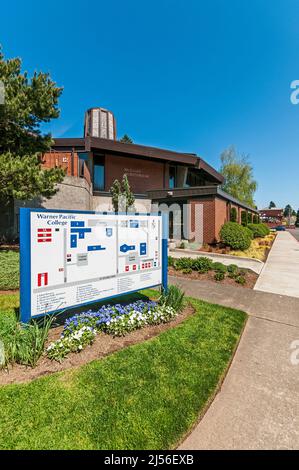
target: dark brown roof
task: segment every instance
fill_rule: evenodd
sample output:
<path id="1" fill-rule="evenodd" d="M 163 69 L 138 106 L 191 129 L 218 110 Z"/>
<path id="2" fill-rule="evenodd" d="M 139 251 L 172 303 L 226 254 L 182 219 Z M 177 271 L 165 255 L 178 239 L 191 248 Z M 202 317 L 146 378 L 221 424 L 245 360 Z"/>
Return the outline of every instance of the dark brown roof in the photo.
<path id="1" fill-rule="evenodd" d="M 147 192 L 149 198 L 155 201 L 159 201 L 173 199 L 196 198 L 194 197 L 200 198 L 201 197 L 214 196 L 219 197 L 235 204 L 245 209 L 249 210 L 258 214 L 258 210 L 257 210 L 238 200 L 222 190 L 219 186 L 215 185 L 209 186 L 202 186 L 186 188 L 165 189 L 161 190 L 151 190 Z"/>
<path id="2" fill-rule="evenodd" d="M 283 209 L 271 208 L 266 208 L 268 209 L 263 209 L 258 212 L 262 215 L 269 216 L 282 216 L 284 211 Z"/>
<path id="3" fill-rule="evenodd" d="M 177 152 L 159 148 L 121 142 L 113 140 L 90 137 L 84 138 L 60 138 L 54 139 L 54 144 L 51 148 L 62 150 L 72 149 L 89 151 L 94 149 L 110 151 L 119 154 L 161 160 L 178 163 L 194 167 L 203 170 L 215 178 L 221 184 L 224 180 L 223 176 L 201 158 L 194 154 Z"/>

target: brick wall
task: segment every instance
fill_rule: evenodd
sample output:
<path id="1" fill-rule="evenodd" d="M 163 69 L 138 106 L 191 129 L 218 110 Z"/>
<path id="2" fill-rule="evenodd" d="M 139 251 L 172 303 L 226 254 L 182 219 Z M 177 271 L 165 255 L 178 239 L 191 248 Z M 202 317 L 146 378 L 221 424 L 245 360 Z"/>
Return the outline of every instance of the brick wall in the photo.
<path id="1" fill-rule="evenodd" d="M 241 224 L 241 213 L 242 209 L 238 205 L 233 204 L 230 206 L 225 200 L 215 197 L 217 198 L 209 198 L 193 199 L 189 201 L 191 208 L 191 229 L 193 232 L 196 230 L 195 225 L 195 213 L 194 206 L 197 204 L 203 204 L 203 242 L 211 244 L 219 241 L 219 232 L 222 226 L 225 222 L 229 221 L 230 207 L 235 207 L 237 210 L 238 217 L 237 221 Z"/>
<path id="2" fill-rule="evenodd" d="M 105 190 L 108 192 L 115 179 L 121 180 L 125 172 L 127 174 L 131 188 L 134 193 L 142 194 L 151 189 L 164 188 L 164 168 L 165 164 L 160 162 L 155 162 L 142 159 L 125 157 L 106 154 L 105 159 Z"/>
<path id="3" fill-rule="evenodd" d="M 215 238 L 215 198 L 206 199 L 202 198 L 203 199 L 194 199 L 190 200 L 191 208 L 191 229 L 193 232 L 198 229 L 195 226 L 195 204 L 202 204 L 203 208 L 203 243 L 213 243 L 216 241 Z"/>
<path id="4" fill-rule="evenodd" d="M 229 220 L 229 204 L 225 200 L 217 198 L 215 198 L 215 238 L 218 242 L 219 240 L 219 232 L 221 228 L 222 225 Z"/>

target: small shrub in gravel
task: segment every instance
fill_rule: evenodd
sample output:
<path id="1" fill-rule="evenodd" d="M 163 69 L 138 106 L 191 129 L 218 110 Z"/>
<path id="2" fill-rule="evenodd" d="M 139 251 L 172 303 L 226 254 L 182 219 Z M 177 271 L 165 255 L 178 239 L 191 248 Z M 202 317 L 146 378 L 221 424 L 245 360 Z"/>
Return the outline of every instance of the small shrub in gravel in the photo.
<path id="1" fill-rule="evenodd" d="M 224 280 L 225 276 L 226 275 L 222 272 L 219 271 L 215 273 L 214 278 L 216 281 L 220 281 Z"/>
<path id="2" fill-rule="evenodd" d="M 212 269 L 217 272 L 224 273 L 228 272 L 227 271 L 227 266 L 219 262 L 214 262 L 212 266 Z"/>
<path id="3" fill-rule="evenodd" d="M 239 285 L 244 285 L 246 282 L 246 280 L 244 276 L 240 275 L 238 275 L 235 279 L 236 283 L 241 284 Z"/>

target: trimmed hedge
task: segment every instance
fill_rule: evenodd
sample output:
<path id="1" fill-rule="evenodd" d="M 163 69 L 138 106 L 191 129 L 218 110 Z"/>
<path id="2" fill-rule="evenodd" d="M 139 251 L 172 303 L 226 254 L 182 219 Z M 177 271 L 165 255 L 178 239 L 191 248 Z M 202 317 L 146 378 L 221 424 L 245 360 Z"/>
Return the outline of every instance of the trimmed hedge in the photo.
<path id="1" fill-rule="evenodd" d="M 181 270 L 185 272 L 190 272 L 190 269 L 196 271 L 200 273 L 205 273 L 212 269 L 213 269 L 213 262 L 211 259 L 204 257 L 199 257 L 194 259 L 189 257 L 183 257 L 181 258 L 173 259 L 173 257 L 169 263 L 169 266 L 173 266 L 176 270 Z"/>
<path id="2" fill-rule="evenodd" d="M 248 226 L 247 226 L 252 232 L 254 238 L 263 237 L 269 235 L 270 231 L 268 227 L 265 224 L 261 223 L 259 224 L 248 224 Z"/>
<path id="3" fill-rule="evenodd" d="M 221 241 L 226 245 L 233 249 L 240 250 L 245 250 L 249 248 L 251 243 L 252 236 L 252 232 L 246 227 L 242 226 L 237 223 L 233 222 L 226 222 L 221 228 L 220 233 Z"/>

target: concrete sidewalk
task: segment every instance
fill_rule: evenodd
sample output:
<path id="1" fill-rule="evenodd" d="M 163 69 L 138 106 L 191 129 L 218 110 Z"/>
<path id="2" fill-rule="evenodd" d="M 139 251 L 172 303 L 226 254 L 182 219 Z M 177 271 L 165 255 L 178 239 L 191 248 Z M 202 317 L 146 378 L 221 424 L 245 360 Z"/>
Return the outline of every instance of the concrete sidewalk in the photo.
<path id="1" fill-rule="evenodd" d="M 299 298 L 299 245 L 297 240 L 287 231 L 283 232 L 278 232 L 276 238 L 266 262 L 262 270 L 254 288 L 256 290 L 291 296 Z"/>
<path id="2" fill-rule="evenodd" d="M 250 315 L 234 359 L 219 393 L 200 422 L 180 446 L 179 449 L 299 449 L 299 365 L 293 365 L 290 359 L 292 342 L 299 339 L 299 299 L 207 282 L 170 277 L 170 283 L 180 285 L 188 295 L 227 306 L 244 310 Z"/>

